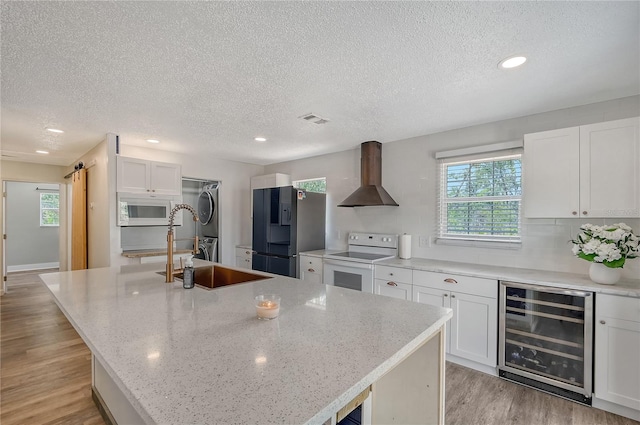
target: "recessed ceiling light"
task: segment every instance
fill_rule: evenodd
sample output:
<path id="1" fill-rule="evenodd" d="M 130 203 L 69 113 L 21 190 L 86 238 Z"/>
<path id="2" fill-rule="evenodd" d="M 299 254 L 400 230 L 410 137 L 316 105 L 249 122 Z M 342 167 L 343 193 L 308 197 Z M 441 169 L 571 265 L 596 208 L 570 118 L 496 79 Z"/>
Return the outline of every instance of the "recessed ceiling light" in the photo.
<path id="1" fill-rule="evenodd" d="M 44 150 L 36 150 L 36 153 L 43 154 L 49 154 L 49 152 Z"/>
<path id="2" fill-rule="evenodd" d="M 256 137 L 254 140 L 258 142 L 265 142 L 267 139 L 263 137 Z"/>
<path id="3" fill-rule="evenodd" d="M 160 143 L 160 141 L 155 139 L 147 139 L 146 141 L 150 143 L 152 143 L 156 144 Z"/>
<path id="4" fill-rule="evenodd" d="M 522 56 L 512 56 L 514 57 L 510 57 L 503 60 L 499 63 L 499 68 L 508 69 L 514 68 L 520 66 L 526 62 L 526 57 Z"/>
<path id="5" fill-rule="evenodd" d="M 62 130 L 52 128 L 48 128 L 45 130 L 55 133 L 64 133 L 64 131 Z"/>

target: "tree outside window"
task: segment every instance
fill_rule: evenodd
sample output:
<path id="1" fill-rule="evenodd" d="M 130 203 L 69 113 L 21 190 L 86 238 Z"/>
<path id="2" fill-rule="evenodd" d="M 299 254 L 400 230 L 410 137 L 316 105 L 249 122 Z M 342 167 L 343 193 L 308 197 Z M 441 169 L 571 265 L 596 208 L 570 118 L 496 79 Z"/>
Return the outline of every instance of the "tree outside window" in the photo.
<path id="1" fill-rule="evenodd" d="M 305 190 L 311 192 L 326 193 L 326 177 L 319 178 L 293 181 L 292 185 L 296 188 Z"/>
<path id="2" fill-rule="evenodd" d="M 442 169 L 442 180 L 440 222 L 440 238 L 520 241 L 521 164 L 520 155 L 499 158 L 488 158 L 480 160 L 445 163 Z"/>
<path id="3" fill-rule="evenodd" d="M 45 192 L 47 193 L 40 193 L 40 226 L 59 226 L 59 193 Z"/>

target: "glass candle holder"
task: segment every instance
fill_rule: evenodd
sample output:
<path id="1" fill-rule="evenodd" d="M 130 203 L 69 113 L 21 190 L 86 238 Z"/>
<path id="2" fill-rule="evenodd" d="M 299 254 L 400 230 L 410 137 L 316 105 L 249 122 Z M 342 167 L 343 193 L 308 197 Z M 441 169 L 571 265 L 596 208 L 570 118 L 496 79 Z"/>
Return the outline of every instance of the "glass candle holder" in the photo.
<path id="1" fill-rule="evenodd" d="M 255 297 L 256 305 L 256 312 L 258 319 L 265 320 L 270 320 L 278 317 L 280 308 L 280 297 L 276 295 L 271 294 L 267 295 L 260 295 Z"/>

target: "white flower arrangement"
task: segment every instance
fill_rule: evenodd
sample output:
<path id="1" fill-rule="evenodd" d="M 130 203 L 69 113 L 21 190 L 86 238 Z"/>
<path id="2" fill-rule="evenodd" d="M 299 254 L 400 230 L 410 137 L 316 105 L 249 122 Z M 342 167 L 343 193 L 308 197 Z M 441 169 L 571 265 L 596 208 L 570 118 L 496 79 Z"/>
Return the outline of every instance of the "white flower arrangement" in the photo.
<path id="1" fill-rule="evenodd" d="M 608 267 L 613 268 L 622 268 L 626 260 L 638 257 L 639 251 L 640 239 L 633 232 L 632 228 L 623 223 L 601 226 L 589 224 L 585 224 L 580 227 L 581 231 L 573 242 L 572 253 L 578 257 L 591 262 L 602 263 Z"/>

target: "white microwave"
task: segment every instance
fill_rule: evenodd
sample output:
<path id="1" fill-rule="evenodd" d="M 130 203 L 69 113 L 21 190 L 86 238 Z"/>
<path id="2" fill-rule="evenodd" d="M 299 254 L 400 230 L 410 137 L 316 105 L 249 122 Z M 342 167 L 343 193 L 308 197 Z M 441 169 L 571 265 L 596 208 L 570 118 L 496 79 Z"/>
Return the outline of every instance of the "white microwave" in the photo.
<path id="1" fill-rule="evenodd" d="M 118 193 L 117 197 L 118 213 L 118 226 L 168 226 L 170 213 L 174 207 L 182 202 L 181 196 L 146 196 L 142 194 Z M 175 214 L 174 225 L 182 225 L 182 209 Z"/>

